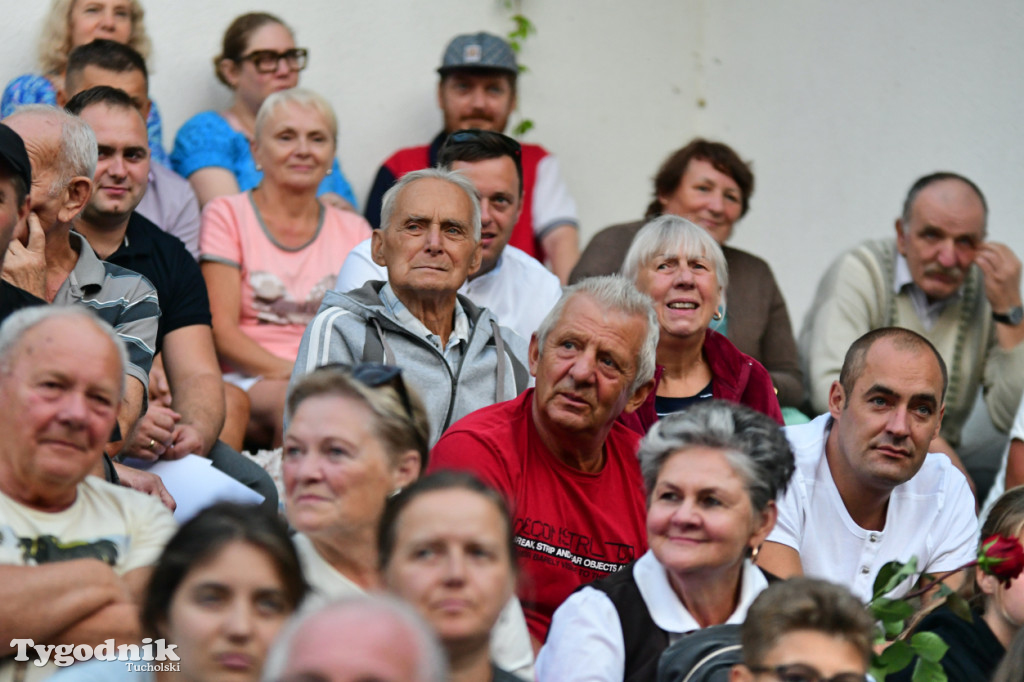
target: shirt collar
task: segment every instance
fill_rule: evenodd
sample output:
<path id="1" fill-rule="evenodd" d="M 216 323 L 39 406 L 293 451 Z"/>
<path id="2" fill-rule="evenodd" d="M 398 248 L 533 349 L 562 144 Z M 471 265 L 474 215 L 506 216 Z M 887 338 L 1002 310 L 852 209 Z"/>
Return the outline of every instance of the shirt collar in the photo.
<path id="1" fill-rule="evenodd" d="M 68 282 L 72 291 L 79 295 L 87 288 L 96 287 L 101 287 L 104 281 L 106 273 L 104 266 L 84 237 L 73 230 L 68 233 L 72 248 L 78 253 L 78 259 L 68 278 Z"/>
<path id="2" fill-rule="evenodd" d="M 665 567 L 657 559 L 649 549 L 637 562 L 634 567 L 634 578 L 652 619 L 659 628 L 669 633 L 685 633 L 700 630 L 701 626 L 687 610 L 671 586 Z M 742 623 L 751 604 L 758 594 L 769 585 L 763 573 L 747 559 L 743 563 L 739 600 L 735 609 L 725 623 Z"/>
<path id="3" fill-rule="evenodd" d="M 468 342 L 470 329 L 468 317 L 457 298 L 455 302 L 453 332 L 449 337 L 447 348 L 442 347 L 440 337 L 432 332 L 398 299 L 389 283 L 386 283 L 380 291 L 380 297 L 389 313 L 404 327 L 415 334 L 427 340 L 443 352 L 455 344 L 462 342 Z"/>
<path id="4" fill-rule="evenodd" d="M 914 282 L 905 257 L 897 251 L 893 284 L 894 289 L 893 293 L 898 295 L 906 291 L 916 313 L 927 330 L 931 329 L 946 308 L 960 299 L 962 295 L 962 286 L 953 295 L 945 299 L 930 302 L 924 291 Z"/>

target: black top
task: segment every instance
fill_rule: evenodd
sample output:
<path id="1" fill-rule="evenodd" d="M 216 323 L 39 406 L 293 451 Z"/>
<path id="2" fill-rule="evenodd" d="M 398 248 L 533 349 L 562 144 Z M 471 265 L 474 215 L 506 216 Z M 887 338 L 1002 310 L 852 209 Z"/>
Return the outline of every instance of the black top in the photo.
<path id="1" fill-rule="evenodd" d="M 0 280 L 0 323 L 14 312 L 22 308 L 37 305 L 45 305 L 46 301 L 40 299 L 26 291 L 14 286 L 6 281 Z"/>
<path id="2" fill-rule="evenodd" d="M 655 409 L 659 419 L 675 413 L 684 412 L 696 403 L 713 398 L 713 379 L 700 391 L 696 395 L 684 397 L 671 397 L 655 396 Z"/>
<path id="3" fill-rule="evenodd" d="M 211 325 L 211 314 L 206 286 L 198 265 L 180 239 L 161 230 L 153 223 L 135 211 L 131 216 L 122 245 L 105 260 L 138 273 L 149 280 L 157 291 L 161 313 L 159 321 L 156 351 L 160 352 L 165 334 L 192 325 Z"/>
<path id="4" fill-rule="evenodd" d="M 669 634 L 656 625 L 634 578 L 635 561 L 619 571 L 588 584 L 593 588 L 605 593 L 616 608 L 622 630 L 624 646 L 624 682 L 648 682 L 655 679 L 661 655 L 669 645 Z M 769 584 L 779 581 L 778 577 L 755 566 L 762 572 Z"/>
<path id="5" fill-rule="evenodd" d="M 990 679 L 1005 653 L 1005 649 L 978 613 L 972 610 L 973 621 L 968 623 L 945 606 L 938 608 L 923 619 L 917 628 L 917 632 L 926 631 L 937 633 L 950 648 L 939 662 L 946 673 L 949 682 L 983 682 Z M 910 682 L 916 658 L 904 670 L 886 677 L 888 682 Z"/>

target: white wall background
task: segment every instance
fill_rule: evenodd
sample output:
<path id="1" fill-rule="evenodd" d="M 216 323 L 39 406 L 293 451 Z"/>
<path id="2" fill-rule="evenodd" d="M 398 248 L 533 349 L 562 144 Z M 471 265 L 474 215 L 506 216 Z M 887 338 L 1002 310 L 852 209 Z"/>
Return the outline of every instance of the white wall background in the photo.
<path id="1" fill-rule="evenodd" d="M 1024 191 L 1024 41 L 1024 2 L 1006 0 L 519 0 L 519 8 L 539 29 L 525 44 L 521 59 L 531 70 L 520 78 L 520 108 L 537 126 L 526 138 L 555 150 L 580 208 L 584 239 L 610 223 L 640 218 L 649 198 L 652 176 L 665 155 L 698 134 L 728 142 L 754 163 L 757 185 L 751 208 L 732 242 L 769 260 L 786 296 L 797 331 L 820 275 L 837 253 L 864 238 L 890 234 L 905 191 L 916 177 L 940 168 L 959 171 L 974 179 L 987 194 L 991 209 L 990 234 L 1024 254 Z M 436 69 L 444 46 L 454 34 L 484 29 L 503 34 L 512 26 L 504 0 L 262 0 L 143 0 L 154 48 L 151 94 L 163 110 L 167 146 L 181 123 L 198 110 L 226 105 L 229 93 L 214 79 L 211 63 L 224 28 L 236 14 L 258 9 L 278 13 L 295 29 L 299 45 L 311 48 L 311 63 L 301 82 L 325 94 L 336 106 L 343 130 L 338 155 L 361 201 L 380 162 L 397 147 L 428 141 L 441 126 L 435 102 Z M 0 50 L 0 81 L 35 69 L 35 44 L 48 3 L 43 0 L 1 0 L 5 22 Z"/>

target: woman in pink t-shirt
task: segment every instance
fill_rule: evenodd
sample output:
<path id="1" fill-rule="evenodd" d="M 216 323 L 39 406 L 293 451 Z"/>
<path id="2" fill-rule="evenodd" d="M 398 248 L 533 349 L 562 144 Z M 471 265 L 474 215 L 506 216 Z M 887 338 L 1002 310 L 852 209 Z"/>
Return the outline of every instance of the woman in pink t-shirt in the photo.
<path id="1" fill-rule="evenodd" d="M 330 289 L 347 254 L 356 244 L 370 236 L 370 227 L 362 217 L 321 203 L 316 196 L 318 185 L 330 171 L 336 148 L 337 124 L 333 110 L 323 98 L 310 91 L 297 88 L 276 93 L 266 98 L 257 115 L 252 153 L 264 175 L 260 184 L 250 192 L 213 199 L 203 210 L 201 239 L 201 267 L 209 290 L 216 349 L 225 370 L 225 378 L 247 390 L 252 408 L 246 442 L 263 447 L 280 445 L 286 389 L 304 329 L 318 310 L 324 293 Z"/>

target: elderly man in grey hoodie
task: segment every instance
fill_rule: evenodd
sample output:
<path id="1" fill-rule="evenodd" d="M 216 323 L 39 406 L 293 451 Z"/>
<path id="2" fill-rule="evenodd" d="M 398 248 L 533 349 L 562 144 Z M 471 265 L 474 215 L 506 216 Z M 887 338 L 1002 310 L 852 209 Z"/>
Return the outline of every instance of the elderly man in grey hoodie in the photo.
<path id="1" fill-rule="evenodd" d="M 382 228 L 374 232 L 371 247 L 374 261 L 388 270 L 388 282 L 372 281 L 348 293 L 328 292 L 318 314 L 306 329 L 291 380 L 327 363 L 381 362 L 402 368 L 406 382 L 422 397 L 431 420 L 431 446 L 455 420 L 482 407 L 513 398 L 527 388 L 526 341 L 501 325 L 487 309 L 480 308 L 456 292 L 466 279 L 479 268 L 481 260 L 481 217 L 475 189 L 468 179 L 454 171 L 427 169 L 406 174 L 385 195 L 382 208 Z"/>

